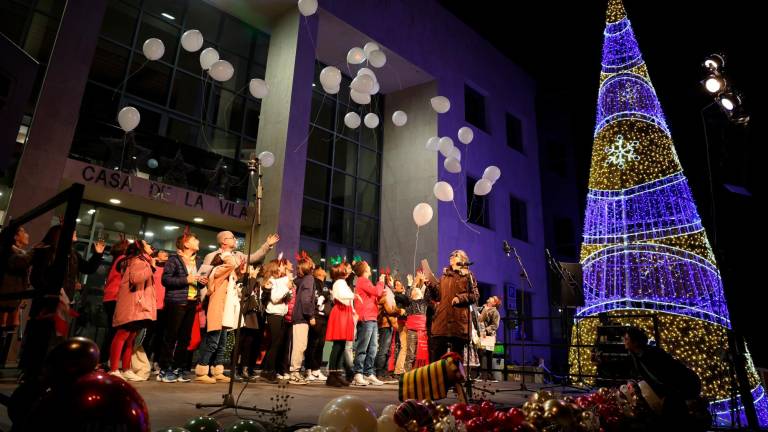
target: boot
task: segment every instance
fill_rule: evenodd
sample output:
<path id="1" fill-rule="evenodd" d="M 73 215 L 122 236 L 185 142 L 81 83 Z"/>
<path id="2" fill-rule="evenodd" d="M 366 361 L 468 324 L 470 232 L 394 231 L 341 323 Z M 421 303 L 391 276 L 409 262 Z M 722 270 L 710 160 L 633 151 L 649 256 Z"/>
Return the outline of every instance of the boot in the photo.
<path id="1" fill-rule="evenodd" d="M 337 371 L 333 372 L 329 372 L 326 382 L 326 386 L 337 387 L 343 387 L 348 386 L 343 383 L 347 380 L 342 381 L 343 379 L 340 372 Z"/>
<path id="2" fill-rule="evenodd" d="M 222 365 L 217 365 L 213 367 L 212 372 L 213 377 L 212 377 L 215 381 L 216 382 L 223 382 L 227 383 L 230 382 L 230 378 L 225 375 L 224 374 L 224 366 Z"/>
<path id="3" fill-rule="evenodd" d="M 209 366 L 205 365 L 201 365 L 197 364 L 195 368 L 195 372 L 196 378 L 195 376 L 194 382 L 199 383 L 211 384 L 216 383 L 216 379 L 213 378 L 208 375 L 209 371 Z"/>

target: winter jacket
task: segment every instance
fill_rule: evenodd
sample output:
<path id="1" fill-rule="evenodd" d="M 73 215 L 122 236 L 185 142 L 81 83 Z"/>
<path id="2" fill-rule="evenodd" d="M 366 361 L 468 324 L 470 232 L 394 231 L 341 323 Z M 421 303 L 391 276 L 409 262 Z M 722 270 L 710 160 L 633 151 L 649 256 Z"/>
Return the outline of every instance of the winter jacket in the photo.
<path id="1" fill-rule="evenodd" d="M 296 287 L 296 299 L 293 310 L 292 317 L 292 322 L 295 324 L 304 324 L 309 322 L 314 316 L 316 307 L 316 302 L 314 284 L 314 278 L 310 273 L 297 280 Z"/>
<path id="2" fill-rule="evenodd" d="M 398 318 L 405 315 L 405 310 L 398 308 L 393 295 L 389 296 L 385 295 L 380 298 L 378 305 L 379 312 L 378 319 L 378 327 L 383 328 L 387 328 L 392 327 L 395 331 L 398 327 Z"/>
<path id="3" fill-rule="evenodd" d="M 208 332 L 213 331 L 221 330 L 227 294 L 230 286 L 234 289 L 234 283 L 235 273 L 238 267 L 236 259 L 232 254 L 226 255 L 222 254 L 223 264 L 217 266 L 212 270 L 208 286 L 207 297 L 208 295 L 207 322 L 206 327 Z"/>
<path id="4" fill-rule="evenodd" d="M 369 279 L 360 277 L 356 280 L 355 293 L 361 297 L 362 301 L 355 299 L 354 306 L 360 321 L 376 321 L 378 316 L 378 300 L 382 295 L 384 288 L 384 282 L 379 282 L 375 287 Z"/>
<path id="5" fill-rule="evenodd" d="M 141 257 L 129 258 L 126 269 L 122 274 L 112 326 L 117 327 L 131 322 L 147 320 L 156 321 L 157 301 L 155 297 L 153 271 L 151 264 Z"/>
<path id="6" fill-rule="evenodd" d="M 177 255 L 171 255 L 165 265 L 162 277 L 162 283 L 166 290 L 165 299 L 165 304 L 185 304 L 188 300 L 188 296 L 189 284 L 187 280 L 188 274 L 186 267 L 181 257 Z"/>
<path id="7" fill-rule="evenodd" d="M 500 315 L 496 307 L 490 307 L 486 305 L 481 308 L 478 325 L 480 337 L 487 336 L 495 336 L 500 322 Z"/>
<path id="8" fill-rule="evenodd" d="M 470 287 L 470 275 L 463 275 L 447 267 L 437 284 L 428 283 L 426 293 L 428 298 L 438 302 L 431 326 L 432 336 L 456 337 L 468 340 L 468 316 L 467 309 L 470 304 L 475 304 L 479 298 L 479 294 L 474 274 L 471 278 L 473 282 Z M 451 304 L 455 296 L 460 301 L 455 305 Z"/>
<path id="9" fill-rule="evenodd" d="M 123 272 L 121 266 L 126 257 L 123 255 L 117 257 L 110 268 L 104 288 L 103 302 L 116 301 L 121 281 L 122 274 Z"/>
<path id="10" fill-rule="evenodd" d="M 314 278 L 314 286 L 316 299 L 315 318 L 317 320 L 327 320 L 332 309 L 333 301 L 330 291 L 323 280 Z"/>
<path id="11" fill-rule="evenodd" d="M 266 311 L 268 314 L 285 316 L 288 311 L 288 306 L 287 304 L 289 300 L 288 296 L 290 292 L 290 287 L 289 289 L 290 282 L 287 276 L 275 279 L 271 279 L 270 300 L 266 307 Z"/>

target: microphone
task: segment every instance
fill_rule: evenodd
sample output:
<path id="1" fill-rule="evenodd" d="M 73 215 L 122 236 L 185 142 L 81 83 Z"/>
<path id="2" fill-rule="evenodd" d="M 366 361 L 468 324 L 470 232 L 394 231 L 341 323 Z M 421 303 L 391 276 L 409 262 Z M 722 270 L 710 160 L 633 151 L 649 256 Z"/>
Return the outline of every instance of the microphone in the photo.
<path id="1" fill-rule="evenodd" d="M 511 246 L 507 240 L 503 240 L 503 250 L 507 257 L 511 256 L 512 248 Z"/>
<path id="2" fill-rule="evenodd" d="M 456 265 L 462 267 L 468 267 L 475 264 L 473 263 L 475 262 L 468 261 L 466 262 L 457 262 Z"/>
<path id="3" fill-rule="evenodd" d="M 258 161 L 257 156 L 255 152 L 251 152 L 249 156 L 249 160 L 247 162 L 247 168 L 248 172 L 252 175 L 256 173 L 257 165 Z"/>

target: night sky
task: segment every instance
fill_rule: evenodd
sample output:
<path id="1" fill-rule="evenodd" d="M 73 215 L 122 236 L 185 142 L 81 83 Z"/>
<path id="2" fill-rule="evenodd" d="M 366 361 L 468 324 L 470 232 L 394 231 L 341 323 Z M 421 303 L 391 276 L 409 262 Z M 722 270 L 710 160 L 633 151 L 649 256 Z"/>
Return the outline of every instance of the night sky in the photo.
<path id="1" fill-rule="evenodd" d="M 767 239 L 764 223 L 756 209 L 766 207 L 764 174 L 766 170 L 766 105 L 768 72 L 763 65 L 768 38 L 768 24 L 759 21 L 759 2 L 739 1 L 696 1 L 624 0 L 624 4 L 670 127 L 675 144 L 711 241 L 716 236 L 715 251 L 720 265 L 734 329 L 747 337 L 757 365 L 768 366 L 768 346 L 765 335 L 768 280 L 764 252 Z M 578 180 L 585 201 L 595 117 L 606 0 L 521 2 L 442 0 L 442 4 L 537 79 L 540 92 L 554 95 L 572 122 L 571 145 L 576 147 Z M 744 98 L 751 120 L 747 127 L 736 126 L 727 122 L 716 105 L 704 110 L 710 144 L 713 195 L 710 191 L 702 110 L 714 100 L 704 92 L 700 82 L 705 77 L 701 63 L 707 55 L 715 52 L 725 54 L 725 75 Z M 724 183 L 746 187 L 753 195 L 748 197 L 727 192 Z"/>

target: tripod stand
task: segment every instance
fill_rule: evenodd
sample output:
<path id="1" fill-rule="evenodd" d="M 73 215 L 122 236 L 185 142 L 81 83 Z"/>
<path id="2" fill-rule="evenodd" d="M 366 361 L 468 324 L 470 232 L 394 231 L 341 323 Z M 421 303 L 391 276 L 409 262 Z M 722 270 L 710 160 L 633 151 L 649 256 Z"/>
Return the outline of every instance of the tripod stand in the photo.
<path id="1" fill-rule="evenodd" d="M 211 416 L 226 409 L 252 411 L 278 415 L 287 412 L 284 410 L 272 410 L 238 405 L 233 395 L 233 390 L 235 381 L 234 376 L 237 366 L 237 356 L 236 352 L 238 345 L 240 326 L 244 323 L 243 308 L 241 308 L 238 319 L 238 324 L 234 331 L 235 333 L 233 348 L 230 354 L 230 370 L 232 375 L 228 387 L 228 392 L 222 396 L 223 399 L 221 403 L 207 404 L 197 403 L 195 408 L 216 408 L 207 415 Z M 248 163 L 248 167 L 251 184 L 254 188 L 254 195 L 256 206 L 252 219 L 249 234 L 246 261 L 246 270 L 244 280 L 244 286 L 249 286 L 250 274 L 248 267 L 252 249 L 253 239 L 256 227 L 261 225 L 262 174 L 260 161 L 252 154 L 251 159 Z M 253 177 L 256 176 L 256 185 L 253 184 Z"/>

